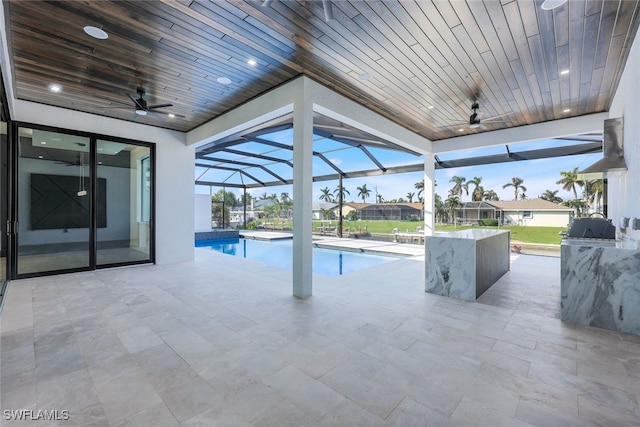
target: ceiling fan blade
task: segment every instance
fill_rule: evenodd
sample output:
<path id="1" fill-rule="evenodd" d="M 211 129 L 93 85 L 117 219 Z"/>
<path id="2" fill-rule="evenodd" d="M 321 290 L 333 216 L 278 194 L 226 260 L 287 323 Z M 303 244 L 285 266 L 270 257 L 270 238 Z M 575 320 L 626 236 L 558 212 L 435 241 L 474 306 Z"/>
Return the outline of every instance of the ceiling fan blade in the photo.
<path id="1" fill-rule="evenodd" d="M 131 94 L 127 93 L 127 96 L 133 101 L 136 108 L 143 110 L 145 110 L 144 106 L 143 106 L 139 103 L 137 99 L 134 98 Z"/>
<path id="2" fill-rule="evenodd" d="M 146 108 L 150 110 L 153 109 L 169 107 L 173 106 L 173 104 L 167 103 L 163 104 L 158 104 L 149 106 Z"/>
<path id="3" fill-rule="evenodd" d="M 485 122 L 488 121 L 498 118 L 510 115 L 511 113 L 506 113 L 489 117 L 485 118 L 482 117 L 482 112 L 481 114 L 481 120 Z"/>
<path id="4" fill-rule="evenodd" d="M 481 120 L 481 123 L 509 123 L 509 121 L 499 120 Z"/>
<path id="5" fill-rule="evenodd" d="M 163 114 L 168 115 L 172 114 L 174 117 L 181 118 L 185 118 L 185 116 L 183 115 L 178 114 L 164 111 L 153 110 L 149 110 L 150 113 L 159 114 Z"/>

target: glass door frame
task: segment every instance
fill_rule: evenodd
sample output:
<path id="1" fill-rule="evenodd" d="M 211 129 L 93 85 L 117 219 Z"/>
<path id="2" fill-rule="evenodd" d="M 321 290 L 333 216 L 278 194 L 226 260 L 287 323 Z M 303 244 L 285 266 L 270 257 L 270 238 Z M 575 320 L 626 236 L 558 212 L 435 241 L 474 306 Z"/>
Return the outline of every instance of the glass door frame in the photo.
<path id="1" fill-rule="evenodd" d="M 156 235 L 155 231 L 156 199 L 156 143 L 138 141 L 113 136 L 91 133 L 24 122 L 8 121 L 8 128 L 8 174 L 8 219 L 7 226 L 11 226 L 11 230 L 7 230 L 8 237 L 7 276 L 8 280 L 54 275 L 141 264 L 155 264 L 155 249 Z M 89 158 L 90 172 L 90 201 L 89 266 L 83 267 L 18 274 L 18 225 L 19 211 L 18 207 L 19 141 L 19 128 L 25 128 L 85 137 L 89 138 L 90 144 Z M 97 200 L 97 148 L 98 140 L 106 140 L 131 145 L 149 147 L 151 172 L 150 210 L 149 231 L 149 258 L 144 260 L 112 263 L 97 265 L 97 216 L 96 212 Z"/>

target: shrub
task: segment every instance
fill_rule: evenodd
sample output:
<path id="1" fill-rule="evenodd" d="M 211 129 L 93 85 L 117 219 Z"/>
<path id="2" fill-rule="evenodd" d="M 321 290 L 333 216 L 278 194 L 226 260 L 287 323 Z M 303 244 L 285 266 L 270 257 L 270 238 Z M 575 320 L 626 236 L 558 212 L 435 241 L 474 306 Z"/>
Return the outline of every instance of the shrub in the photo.
<path id="1" fill-rule="evenodd" d="M 481 226 L 498 226 L 498 220 L 496 219 L 492 219 L 486 218 L 484 219 L 479 219 L 478 221 L 478 225 Z"/>

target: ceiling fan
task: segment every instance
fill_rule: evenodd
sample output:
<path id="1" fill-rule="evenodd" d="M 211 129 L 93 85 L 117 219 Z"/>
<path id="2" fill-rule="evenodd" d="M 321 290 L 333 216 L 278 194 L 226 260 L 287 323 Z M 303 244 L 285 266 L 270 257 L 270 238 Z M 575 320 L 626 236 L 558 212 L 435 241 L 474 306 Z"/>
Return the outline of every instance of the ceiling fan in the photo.
<path id="1" fill-rule="evenodd" d="M 174 106 L 170 103 L 151 105 L 150 106 L 144 98 L 145 94 L 145 90 L 139 86 L 136 90 L 137 92 L 137 98 L 130 94 L 131 93 L 126 93 L 127 95 L 133 103 L 133 107 L 135 112 L 134 117 L 139 116 L 145 116 L 150 113 L 155 114 L 164 114 L 169 116 L 174 117 L 184 118 L 185 116 L 178 114 L 162 111 L 159 109 Z M 132 108 L 130 107 L 111 107 L 114 108 Z"/>
<path id="2" fill-rule="evenodd" d="M 478 111 L 480 107 L 478 101 L 473 101 L 471 107 L 472 113 L 469 117 L 469 121 L 446 126 L 449 127 L 467 125 L 471 129 L 486 129 L 483 124 L 496 123 L 508 123 L 504 120 L 494 120 L 511 114 L 509 113 L 503 114 L 485 118 L 482 118 L 482 113 Z"/>

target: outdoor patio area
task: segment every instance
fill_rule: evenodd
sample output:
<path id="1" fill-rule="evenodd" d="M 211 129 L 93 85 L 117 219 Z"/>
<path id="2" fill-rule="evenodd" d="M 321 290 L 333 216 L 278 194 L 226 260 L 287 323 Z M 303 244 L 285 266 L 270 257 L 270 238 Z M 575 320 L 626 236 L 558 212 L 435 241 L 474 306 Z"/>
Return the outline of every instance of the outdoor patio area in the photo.
<path id="1" fill-rule="evenodd" d="M 262 263 L 196 249 L 196 261 L 170 265 L 134 267 L 11 281 L 1 320 L 2 410 L 68 410 L 69 420 L 37 425 L 94 426 L 357 426 L 467 425 L 490 426 L 637 426 L 640 422 L 640 337 L 561 323 L 560 319 L 560 258 L 512 254 L 511 270 L 474 304 L 425 293 L 423 257 L 411 257 L 339 277 L 314 276 L 314 295 L 304 301 L 291 296 L 291 272 L 270 268 Z M 2 420 L 2 426 L 36 425 L 32 422 Z"/>

